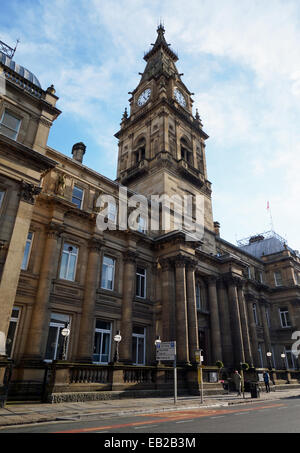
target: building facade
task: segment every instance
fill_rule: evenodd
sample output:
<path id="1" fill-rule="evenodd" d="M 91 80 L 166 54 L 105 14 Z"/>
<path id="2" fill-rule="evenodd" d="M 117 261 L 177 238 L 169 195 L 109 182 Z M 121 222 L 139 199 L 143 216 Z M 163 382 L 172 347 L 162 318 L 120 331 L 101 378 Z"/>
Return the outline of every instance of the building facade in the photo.
<path id="1" fill-rule="evenodd" d="M 53 85 L 44 91 L 34 75 L 14 63 L 5 52 L 0 52 L 0 71 L 6 82 L 6 91 L 0 95 L 0 332 L 2 336 L 2 355 L 14 359 L 12 382 L 22 388 L 30 383 L 40 388 L 45 382 L 45 369 L 55 362 L 64 370 L 61 389 L 70 390 L 73 381 L 82 391 L 84 379 L 74 378 L 78 370 L 88 370 L 91 388 L 108 390 L 159 378 L 154 343 L 157 336 L 163 341 L 176 341 L 178 366 L 196 386 L 197 380 L 195 351 L 202 349 L 205 367 L 212 367 L 221 360 L 228 371 L 246 362 L 250 367 L 297 370 L 300 362 L 292 352 L 293 332 L 300 330 L 300 257 L 274 232 L 252 237 L 236 246 L 221 238 L 219 224 L 213 220 L 211 184 L 208 179 L 205 154 L 207 137 L 197 111 L 194 117 L 192 94 L 182 81 L 175 64 L 178 58 L 164 39 L 164 27 L 158 26 L 156 43 L 145 56 L 146 66 L 138 85 L 131 93 L 129 114 L 126 109 L 117 135 L 119 150 L 116 182 L 83 165 L 86 146 L 82 142 L 74 144 L 70 158 L 46 145 L 49 129 L 61 112 L 55 107 L 57 99 Z M 150 221 L 141 215 L 137 217 L 138 228 L 113 228 L 120 219 L 120 193 L 125 190 L 128 197 L 142 195 L 149 205 L 151 196 L 168 197 L 172 200 L 170 225 L 166 229 L 159 219 L 156 230 L 149 228 Z M 203 203 L 202 236 L 187 239 L 185 228 L 177 229 L 178 201 L 186 196 L 200 197 Z M 119 202 L 106 205 L 105 217 L 111 228 L 99 229 L 103 194 Z M 113 337 L 119 331 L 122 340 L 117 344 Z M 119 387 L 110 385 L 115 378 Z"/>

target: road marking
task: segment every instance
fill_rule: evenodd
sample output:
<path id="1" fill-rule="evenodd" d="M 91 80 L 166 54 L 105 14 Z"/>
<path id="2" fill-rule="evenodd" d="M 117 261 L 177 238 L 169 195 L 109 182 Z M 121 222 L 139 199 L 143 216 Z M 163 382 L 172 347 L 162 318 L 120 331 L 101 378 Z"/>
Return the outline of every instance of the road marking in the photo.
<path id="1" fill-rule="evenodd" d="M 175 422 L 180 420 L 184 421 L 188 418 L 190 419 L 187 421 L 192 421 L 196 418 L 204 418 L 219 414 L 236 414 L 237 410 L 239 414 L 254 411 L 260 410 L 265 408 L 269 408 L 278 407 L 284 405 L 279 403 L 280 404 L 268 404 L 268 406 L 256 407 L 244 409 L 221 409 L 207 410 L 179 411 L 177 413 L 171 412 L 151 414 L 139 414 L 139 416 L 146 416 L 154 418 L 155 417 L 161 417 L 154 420 L 150 420 L 146 422 L 144 421 L 146 420 L 133 422 L 118 424 L 107 425 L 102 427 L 100 426 L 66 430 L 62 431 L 56 431 L 56 433 L 75 433 L 99 431 L 115 429 L 122 428 L 149 425 L 147 426 L 153 425 L 154 422 L 161 423 L 173 421 Z M 193 415 L 193 419 L 190 418 L 192 413 Z"/>
<path id="2" fill-rule="evenodd" d="M 288 409 L 288 407 L 286 406 L 284 407 L 278 407 L 278 409 Z"/>
<path id="3" fill-rule="evenodd" d="M 225 415 L 223 415 L 219 416 L 209 417 L 212 419 L 216 419 L 225 417 Z"/>
<path id="4" fill-rule="evenodd" d="M 181 421 L 178 421 L 176 422 L 177 424 L 181 423 L 185 423 L 192 422 L 195 420 L 185 420 Z"/>
<path id="5" fill-rule="evenodd" d="M 237 416 L 242 415 L 249 414 L 249 412 L 239 412 L 237 413 L 233 414 Z"/>
<path id="6" fill-rule="evenodd" d="M 134 427 L 134 429 L 142 429 L 147 428 L 150 426 L 148 425 L 143 425 L 145 426 Z M 151 429 L 152 427 L 156 427 L 159 425 L 151 425 Z"/>

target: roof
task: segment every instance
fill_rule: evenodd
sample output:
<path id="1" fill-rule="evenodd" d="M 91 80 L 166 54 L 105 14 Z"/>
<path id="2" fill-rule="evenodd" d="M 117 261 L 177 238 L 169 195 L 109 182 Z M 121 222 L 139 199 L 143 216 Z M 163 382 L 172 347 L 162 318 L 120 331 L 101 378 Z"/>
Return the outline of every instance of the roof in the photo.
<path id="1" fill-rule="evenodd" d="M 286 240 L 274 232 L 270 231 L 256 236 L 253 236 L 249 238 L 244 240 L 238 241 L 238 245 L 241 250 L 246 252 L 258 258 L 268 255 L 288 250 L 294 254 L 298 253 L 292 249 L 287 245 Z"/>
<path id="2" fill-rule="evenodd" d="M 18 64 L 1 51 L 0 52 L 0 63 L 9 68 L 39 88 L 42 88 L 39 81 L 35 75 L 30 71 L 24 67 Z"/>

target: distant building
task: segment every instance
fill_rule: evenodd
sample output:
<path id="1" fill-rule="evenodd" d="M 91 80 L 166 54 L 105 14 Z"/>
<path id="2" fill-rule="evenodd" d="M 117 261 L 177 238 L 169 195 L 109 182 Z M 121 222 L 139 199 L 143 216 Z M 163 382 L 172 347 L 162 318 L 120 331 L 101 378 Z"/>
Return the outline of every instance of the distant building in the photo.
<path id="1" fill-rule="evenodd" d="M 2 354 L 15 360 L 11 392 L 34 394 L 41 391 L 44 381 L 45 366 L 57 361 L 56 374 L 60 369 L 65 371 L 55 382 L 53 391 L 71 391 L 127 389 L 167 388 L 172 375 L 167 369 L 157 367 L 154 342 L 158 336 L 163 341 L 176 341 L 178 363 L 182 379 L 193 391 L 197 386 L 196 350 L 202 349 L 206 368 L 212 370 L 218 359 L 229 370 L 245 362 L 256 368 L 268 367 L 298 369 L 298 359 L 292 352 L 292 333 L 300 329 L 300 261 L 298 253 L 289 248 L 282 238 L 271 232 L 252 237 L 236 246 L 220 238 L 220 224 L 212 219 L 211 189 L 206 166 L 206 135 L 198 113 L 194 116 L 192 110 L 192 94 L 183 82 L 175 64 L 178 58 L 164 39 L 164 27 L 158 26 L 156 43 L 145 55 L 146 66 L 138 85 L 131 94 L 129 114 L 126 109 L 117 136 L 119 144 L 117 180 L 111 180 L 84 165 L 84 154 L 88 151 L 82 142 L 74 144 L 71 158 L 47 146 L 48 131 L 60 112 L 56 107 L 57 98 L 53 86 L 44 91 L 33 74 L 12 61 L 3 50 L 0 54 L 0 76 L 5 77 L 6 89 L 0 96 L 0 332 L 2 336 Z M 137 230 L 128 228 L 100 231 L 99 226 L 99 196 L 109 195 L 120 203 L 119 191 L 125 188 L 128 196 L 144 195 L 149 203 L 151 195 L 202 197 L 204 208 L 203 237 L 186 240 L 187 229 L 176 229 L 177 202 L 171 206 L 171 224 L 166 231 L 160 223 L 154 232 L 141 214 Z M 108 204 L 107 217 L 113 226 L 120 216 L 119 205 Z M 117 344 L 113 339 L 118 330 L 121 336 L 118 367 L 112 366 Z M 61 335 L 67 326 L 70 330 L 70 336 Z"/>

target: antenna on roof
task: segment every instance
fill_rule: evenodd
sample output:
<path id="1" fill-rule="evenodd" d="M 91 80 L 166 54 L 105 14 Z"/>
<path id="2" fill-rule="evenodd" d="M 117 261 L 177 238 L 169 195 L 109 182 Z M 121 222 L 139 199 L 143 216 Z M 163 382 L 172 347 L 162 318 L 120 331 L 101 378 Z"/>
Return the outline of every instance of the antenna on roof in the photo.
<path id="1" fill-rule="evenodd" d="M 20 39 L 17 39 L 17 41 L 14 50 L 13 48 L 12 57 L 12 59 L 16 51 L 18 45 L 20 41 Z"/>
<path id="2" fill-rule="evenodd" d="M 270 229 L 273 233 L 274 231 L 274 226 L 271 212 L 270 205 L 269 201 L 267 201 L 267 210 L 269 214 L 270 220 Z"/>

